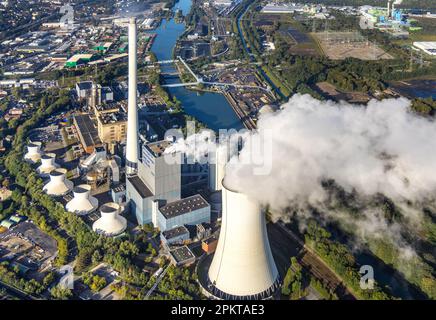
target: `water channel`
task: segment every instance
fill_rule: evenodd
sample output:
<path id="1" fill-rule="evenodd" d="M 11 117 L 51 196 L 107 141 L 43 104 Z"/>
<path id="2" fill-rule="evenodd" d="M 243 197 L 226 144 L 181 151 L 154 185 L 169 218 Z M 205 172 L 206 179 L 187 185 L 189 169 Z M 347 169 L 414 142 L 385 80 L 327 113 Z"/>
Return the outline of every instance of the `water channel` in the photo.
<path id="1" fill-rule="evenodd" d="M 169 93 L 180 101 L 186 113 L 194 117 L 205 124 L 211 129 L 217 131 L 220 129 L 239 129 L 243 128 L 242 123 L 227 100 L 222 94 L 216 93 L 200 93 L 189 90 L 183 87 L 169 88 Z M 173 59 L 173 51 L 178 38 L 185 32 L 185 23 L 176 23 L 175 18 L 169 20 L 164 19 L 158 28 L 153 32 L 157 35 L 151 48 L 151 50 L 156 56 L 159 61 Z M 173 10 L 180 9 L 184 15 L 188 14 L 192 4 L 192 0 L 179 0 L 176 4 Z M 168 65 L 163 67 L 166 73 L 175 67 Z M 174 79 L 169 78 L 164 80 L 169 83 L 174 82 Z M 177 77 L 177 82 L 181 81 Z"/>

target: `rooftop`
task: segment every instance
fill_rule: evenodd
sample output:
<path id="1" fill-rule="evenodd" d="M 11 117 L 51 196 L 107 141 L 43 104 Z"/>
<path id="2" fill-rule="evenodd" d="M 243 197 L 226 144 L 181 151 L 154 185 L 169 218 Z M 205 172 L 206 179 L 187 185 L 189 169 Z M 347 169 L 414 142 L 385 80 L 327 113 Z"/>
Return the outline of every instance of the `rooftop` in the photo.
<path id="1" fill-rule="evenodd" d="M 129 182 L 133 185 L 135 189 L 140 195 L 143 199 L 153 196 L 153 194 L 139 177 L 140 176 L 131 176 L 133 177 L 128 177 Z"/>
<path id="2" fill-rule="evenodd" d="M 76 126 L 82 138 L 82 142 L 85 146 L 86 147 L 98 145 L 101 145 L 101 141 L 99 137 L 98 136 L 98 132 L 96 127 L 91 119 L 89 114 L 80 114 L 78 115 L 74 115 L 74 120 L 76 124 Z"/>
<path id="3" fill-rule="evenodd" d="M 200 209 L 208 207 L 209 205 L 205 199 L 200 195 L 198 194 L 193 196 L 172 202 L 162 206 L 159 210 L 167 219 L 181 215 Z"/>
<path id="4" fill-rule="evenodd" d="M 181 235 L 188 234 L 190 234 L 189 233 L 188 229 L 184 226 L 179 226 L 162 232 L 163 236 L 167 239 L 170 239 L 175 238 Z"/>
<path id="5" fill-rule="evenodd" d="M 149 150 L 153 153 L 155 157 L 158 157 L 162 155 L 167 147 L 171 145 L 171 142 L 166 140 L 162 140 L 160 141 L 149 143 L 146 145 Z"/>
<path id="6" fill-rule="evenodd" d="M 195 259 L 195 257 L 191 250 L 186 246 L 183 246 L 176 249 L 171 250 L 170 253 L 171 255 L 177 263 L 182 263 L 186 261 L 191 259 Z"/>

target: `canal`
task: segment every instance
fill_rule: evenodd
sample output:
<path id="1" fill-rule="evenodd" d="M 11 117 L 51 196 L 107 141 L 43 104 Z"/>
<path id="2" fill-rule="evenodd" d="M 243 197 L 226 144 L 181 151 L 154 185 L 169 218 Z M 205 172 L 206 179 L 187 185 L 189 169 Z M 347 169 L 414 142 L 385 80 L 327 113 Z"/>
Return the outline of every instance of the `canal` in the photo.
<path id="1" fill-rule="evenodd" d="M 194 117 L 203 123 L 209 128 L 216 131 L 220 129 L 242 129 L 243 125 L 231 106 L 223 95 L 218 93 L 201 93 L 189 90 L 183 87 L 168 88 L 169 93 L 180 101 L 186 113 Z M 156 56 L 158 60 L 171 60 L 173 57 L 173 53 L 177 40 L 185 31 L 185 23 L 176 23 L 175 18 L 168 20 L 163 20 L 159 27 L 153 32 L 157 35 L 151 48 L 151 50 Z M 188 14 L 192 4 L 192 0 L 179 0 L 176 4 L 173 10 L 180 9 L 184 15 Z M 170 68 L 175 68 L 172 66 L 163 66 L 166 72 L 171 71 Z M 170 82 L 174 82 L 174 79 L 166 79 Z"/>

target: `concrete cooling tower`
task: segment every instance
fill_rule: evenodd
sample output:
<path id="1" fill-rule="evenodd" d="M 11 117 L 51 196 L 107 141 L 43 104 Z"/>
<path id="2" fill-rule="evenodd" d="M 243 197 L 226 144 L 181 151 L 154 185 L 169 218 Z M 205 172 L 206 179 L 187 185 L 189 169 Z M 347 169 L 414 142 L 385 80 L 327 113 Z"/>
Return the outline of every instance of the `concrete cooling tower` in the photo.
<path id="1" fill-rule="evenodd" d="M 32 163 L 34 163 L 38 162 L 41 158 L 41 142 L 32 142 L 27 145 L 27 152 L 24 156 L 24 159 Z"/>
<path id="2" fill-rule="evenodd" d="M 272 254 L 267 236 L 265 215 L 258 202 L 237 191 L 229 189 L 225 184 L 225 179 L 222 185 L 223 210 L 221 230 L 216 251 L 208 272 L 209 289 L 214 296 L 221 299 L 233 300 L 240 299 L 265 299 L 271 297 L 279 286 L 279 275 Z"/>
<path id="3" fill-rule="evenodd" d="M 95 232 L 107 236 L 116 236 L 124 232 L 127 226 L 127 221 L 124 217 L 120 216 L 120 205 L 116 203 L 110 202 L 105 204 L 100 208 L 101 218 L 94 222 L 92 227 Z"/>
<path id="4" fill-rule="evenodd" d="M 53 153 L 47 153 L 41 156 L 41 164 L 37 169 L 37 173 L 42 177 L 48 177 L 51 171 L 52 171 L 59 167 L 55 162 L 55 157 L 57 156 Z"/>
<path id="5" fill-rule="evenodd" d="M 66 205 L 66 210 L 70 212 L 75 213 L 79 215 L 83 215 L 88 214 L 94 211 L 98 208 L 98 201 L 94 196 L 90 196 L 91 186 L 86 184 L 84 184 L 74 187 L 73 192 L 74 196 L 73 199 L 69 201 Z"/>
<path id="6" fill-rule="evenodd" d="M 62 196 L 70 192 L 73 188 L 73 183 L 69 180 L 65 178 L 65 176 L 67 172 L 67 170 L 62 168 L 58 168 L 50 172 L 50 181 L 43 187 L 43 191 L 44 191 L 49 195 L 58 196 Z"/>

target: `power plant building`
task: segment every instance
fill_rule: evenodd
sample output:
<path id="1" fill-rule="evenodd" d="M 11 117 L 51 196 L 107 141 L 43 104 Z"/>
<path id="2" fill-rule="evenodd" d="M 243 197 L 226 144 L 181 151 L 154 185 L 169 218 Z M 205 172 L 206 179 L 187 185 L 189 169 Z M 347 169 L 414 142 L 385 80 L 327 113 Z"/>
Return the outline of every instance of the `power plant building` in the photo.
<path id="1" fill-rule="evenodd" d="M 126 180 L 126 199 L 130 204 L 130 208 L 136 216 L 137 220 L 140 225 L 151 223 L 152 219 L 153 204 L 154 200 L 162 200 L 168 202 L 179 200 L 181 196 L 181 154 L 173 154 L 175 162 L 169 164 L 166 160 L 165 149 L 170 143 L 166 140 L 142 145 L 142 159 L 138 164 L 138 175 L 128 176 Z"/>
<path id="2" fill-rule="evenodd" d="M 162 231 L 168 230 L 178 226 L 189 225 L 196 225 L 202 223 L 210 223 L 210 205 L 205 201 L 201 195 L 196 195 L 169 203 L 155 210 L 157 227 Z"/>

